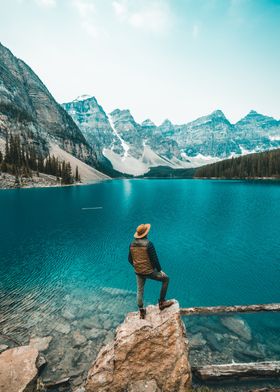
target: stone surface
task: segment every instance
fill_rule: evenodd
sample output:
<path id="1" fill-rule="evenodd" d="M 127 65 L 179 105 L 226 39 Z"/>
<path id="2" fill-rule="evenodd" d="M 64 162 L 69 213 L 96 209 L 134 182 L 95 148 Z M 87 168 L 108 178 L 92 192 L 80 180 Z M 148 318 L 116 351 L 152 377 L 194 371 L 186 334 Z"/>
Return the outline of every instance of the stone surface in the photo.
<path id="1" fill-rule="evenodd" d="M 39 356 L 36 362 L 36 367 L 37 365 L 38 370 L 40 370 L 44 367 L 46 366 L 47 362 L 44 356 L 43 355 L 39 355 Z"/>
<path id="2" fill-rule="evenodd" d="M 101 329 L 96 328 L 92 328 L 92 329 L 85 331 L 85 335 L 86 335 L 88 339 L 96 339 L 101 337 L 105 337 L 106 333 L 107 332 Z"/>
<path id="3" fill-rule="evenodd" d="M 39 354 L 38 349 L 28 346 L 23 346 L 15 348 L 9 349 L 0 354 L 0 392 L 36 392 L 36 383 L 38 370 L 36 365 Z"/>
<path id="4" fill-rule="evenodd" d="M 193 335 L 190 340 L 189 345 L 190 343 L 190 348 L 196 348 L 204 346 L 206 344 L 206 340 L 204 339 L 202 334 L 200 333 L 196 333 L 198 334 Z"/>
<path id="5" fill-rule="evenodd" d="M 65 309 L 62 313 L 62 317 L 67 320 L 71 321 L 74 320 L 76 316 L 75 316 L 74 312 L 68 309 Z"/>
<path id="6" fill-rule="evenodd" d="M 85 388 L 83 387 L 79 387 L 73 390 L 75 391 L 72 392 L 85 392 Z"/>
<path id="7" fill-rule="evenodd" d="M 58 322 L 55 327 L 54 329 L 58 332 L 59 332 L 63 334 L 68 334 L 70 332 L 71 328 L 69 324 L 68 323 Z"/>
<path id="8" fill-rule="evenodd" d="M 44 351 L 48 349 L 49 345 L 52 340 L 52 337 L 50 336 L 46 336 L 48 337 L 39 337 L 31 338 L 29 344 L 29 346 L 35 348 L 39 351 Z"/>
<path id="9" fill-rule="evenodd" d="M 74 343 L 74 347 L 79 346 L 80 346 L 86 343 L 87 339 L 79 332 L 81 331 L 75 331 L 73 334 Z"/>
<path id="10" fill-rule="evenodd" d="M 243 339 L 249 342 L 252 338 L 251 333 L 251 331 L 249 327 L 245 321 L 239 318 L 231 317 L 223 317 L 221 320 L 222 324 L 231 331 L 238 335 L 239 336 Z"/>
<path id="11" fill-rule="evenodd" d="M 87 392 L 118 392 L 126 390 L 138 392 L 143 391 L 185 392 L 191 384 L 191 371 L 188 359 L 188 347 L 184 325 L 180 316 L 178 303 L 176 302 L 173 306 L 160 312 L 157 306 L 148 306 L 146 320 L 140 320 L 137 312 L 129 313 L 122 324 L 117 329 L 114 341 L 101 349 L 89 372 L 85 388 Z M 144 388 L 144 382 L 149 386 L 145 389 L 130 389 L 134 388 Z"/>
<path id="12" fill-rule="evenodd" d="M 139 381 L 129 384 L 128 388 L 128 392 L 160 392 L 160 390 L 155 380 L 152 380 L 148 381 Z"/>
<path id="13" fill-rule="evenodd" d="M 8 349 L 10 347 L 8 345 L 2 344 L 0 346 L 0 353 Z"/>

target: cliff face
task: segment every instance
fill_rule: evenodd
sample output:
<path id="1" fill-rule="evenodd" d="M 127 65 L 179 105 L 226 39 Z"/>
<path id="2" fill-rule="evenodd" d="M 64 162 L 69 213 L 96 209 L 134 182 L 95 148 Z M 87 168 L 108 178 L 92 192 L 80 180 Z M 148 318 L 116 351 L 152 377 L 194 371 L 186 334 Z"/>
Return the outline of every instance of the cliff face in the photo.
<path id="1" fill-rule="evenodd" d="M 117 329 L 114 341 L 103 348 L 89 371 L 86 387 L 86 392 L 119 392 L 123 391 L 138 392 L 144 391 L 157 392 L 186 392 L 191 385 L 191 371 L 188 359 L 188 346 L 185 328 L 180 318 L 179 307 L 177 301 L 173 306 L 160 312 L 157 306 L 148 306 L 146 320 L 140 320 L 138 313 L 129 313 L 124 321 Z"/>
<path id="2" fill-rule="evenodd" d="M 109 118 L 103 109 L 94 97 L 82 96 L 71 102 L 63 104 L 62 105 L 67 112 L 73 119 L 91 146 L 94 146 L 98 153 L 98 160 L 102 159 L 102 151 L 104 147 L 108 147 L 117 153 L 121 153 L 122 149 L 120 141 L 112 129 Z"/>
<path id="3" fill-rule="evenodd" d="M 20 134 L 22 141 L 28 143 L 33 143 L 39 151 L 46 155 L 50 149 L 50 142 L 54 143 L 64 150 L 89 164 L 94 165 L 96 161 L 95 155 L 85 139 L 82 133 L 70 116 L 55 100 L 42 82 L 29 66 L 21 60 L 17 58 L 6 48 L 0 44 L 0 138 L 4 138 L 7 132 Z"/>

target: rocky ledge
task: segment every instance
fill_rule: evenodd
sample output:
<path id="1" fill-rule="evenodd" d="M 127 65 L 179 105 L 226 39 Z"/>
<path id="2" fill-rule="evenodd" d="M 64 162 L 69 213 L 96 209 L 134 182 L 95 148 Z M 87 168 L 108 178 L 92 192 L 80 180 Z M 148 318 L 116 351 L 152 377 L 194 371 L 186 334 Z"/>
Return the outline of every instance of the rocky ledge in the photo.
<path id="1" fill-rule="evenodd" d="M 37 377 L 39 368 L 44 364 L 37 348 L 29 346 L 23 346 L 15 348 L 9 349 L 1 353 L 0 358 L 0 392 L 35 392 L 37 389 Z"/>
<path id="2" fill-rule="evenodd" d="M 191 370 L 188 358 L 188 346 L 185 327 L 181 320 L 178 301 L 175 304 L 161 312 L 157 306 L 148 306 L 146 320 L 140 320 L 136 312 L 128 313 L 124 321 L 117 329 L 114 341 L 103 348 L 98 355 L 89 372 L 85 388 L 86 392 L 118 392 L 122 391 L 137 392 L 182 392 L 186 392 L 191 385 Z"/>
<path id="3" fill-rule="evenodd" d="M 32 178 L 30 177 L 24 177 L 19 180 L 19 182 L 16 181 L 16 177 L 13 175 L 6 173 L 0 173 L 0 189 L 26 188 L 30 188 L 41 187 L 39 188 L 47 187 L 60 186 L 60 182 L 58 181 L 57 180 L 55 176 L 49 175 L 42 173 L 41 172 L 39 177 L 35 173 Z"/>

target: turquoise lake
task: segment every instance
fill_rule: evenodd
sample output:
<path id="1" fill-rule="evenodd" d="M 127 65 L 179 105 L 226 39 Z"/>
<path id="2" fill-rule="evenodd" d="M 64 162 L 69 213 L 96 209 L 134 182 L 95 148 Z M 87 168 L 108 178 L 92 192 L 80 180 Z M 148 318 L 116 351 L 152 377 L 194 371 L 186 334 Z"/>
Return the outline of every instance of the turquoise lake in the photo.
<path id="1" fill-rule="evenodd" d="M 139 223 L 152 223 L 150 238 L 156 247 L 163 270 L 171 277 L 168 297 L 176 298 L 182 307 L 212 305 L 250 304 L 280 302 L 279 282 L 280 278 L 280 184 L 276 182 L 252 182 L 212 180 L 115 180 L 85 186 L 39 189 L 0 190 L 1 243 L 0 256 L 0 328 L 6 333 L 24 343 L 30 336 L 52 334 L 54 339 L 49 352 L 49 362 L 58 356 L 55 343 L 62 339 L 71 346 L 71 333 L 76 329 L 82 332 L 86 328 L 84 320 L 99 312 L 100 325 L 110 333 L 127 312 L 136 310 L 135 293 L 135 275 L 127 259 L 129 244 Z M 270 346 L 259 350 L 265 359 L 280 359 L 280 319 L 279 314 L 243 316 L 253 332 L 252 350 L 270 341 Z M 157 302 L 160 284 L 149 281 L 146 285 L 145 293 L 146 303 Z M 60 360 L 81 366 L 92 360 L 94 356 L 83 352 L 79 358 L 65 359 L 65 354 L 61 354 Z M 190 320 L 191 327 L 196 323 L 213 324 L 213 330 L 222 335 L 222 329 L 214 319 L 205 318 L 201 321 Z M 72 329 L 67 334 L 54 326 L 63 319 Z M 64 374 L 65 369 L 57 367 L 54 372 Z M 100 347 L 106 338 L 105 334 L 102 341 L 97 339 Z"/>

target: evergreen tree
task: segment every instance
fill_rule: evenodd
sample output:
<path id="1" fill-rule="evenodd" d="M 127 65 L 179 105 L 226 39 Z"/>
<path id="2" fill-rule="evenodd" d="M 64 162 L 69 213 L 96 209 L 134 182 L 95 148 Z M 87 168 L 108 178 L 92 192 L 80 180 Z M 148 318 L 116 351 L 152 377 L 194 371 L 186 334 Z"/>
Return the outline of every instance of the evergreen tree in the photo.
<path id="1" fill-rule="evenodd" d="M 75 175 L 75 180 L 76 182 L 80 182 L 81 180 L 79 173 L 78 166 L 76 166 Z"/>
<path id="2" fill-rule="evenodd" d="M 15 175 L 16 179 L 15 178 L 16 185 L 20 186 L 20 177 L 32 177 L 32 173 L 36 172 L 38 176 L 41 173 L 49 174 L 55 176 L 58 180 L 61 179 L 61 184 L 71 184 L 75 181 L 80 181 L 80 176 L 77 166 L 74 179 L 71 166 L 69 162 L 61 161 L 53 155 L 45 157 L 33 146 L 29 146 L 28 144 L 23 144 L 25 139 L 21 139 L 20 135 L 13 135 L 6 132 L 5 154 L 3 155 L 0 151 L 0 169 L 5 172 Z"/>
<path id="3" fill-rule="evenodd" d="M 68 162 L 63 161 L 62 164 L 62 168 L 61 183 L 64 184 L 72 184 L 73 182 L 72 171 L 70 163 Z"/>
<path id="4" fill-rule="evenodd" d="M 209 178 L 213 177 L 220 178 L 256 178 L 269 177 L 280 178 L 280 149 L 277 149 L 260 153 L 256 153 L 243 156 L 236 158 L 232 158 L 212 164 L 197 168 L 195 172 L 195 177 L 204 177 Z"/>

